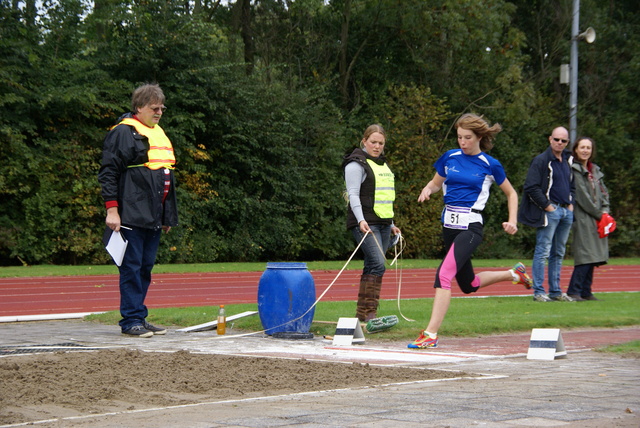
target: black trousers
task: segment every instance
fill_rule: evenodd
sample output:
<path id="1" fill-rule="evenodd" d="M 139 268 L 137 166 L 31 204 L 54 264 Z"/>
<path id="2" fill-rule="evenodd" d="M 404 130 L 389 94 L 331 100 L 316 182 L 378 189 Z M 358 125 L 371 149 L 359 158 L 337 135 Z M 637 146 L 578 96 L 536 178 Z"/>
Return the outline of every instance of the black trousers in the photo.
<path id="1" fill-rule="evenodd" d="M 596 265 L 594 264 L 584 264 L 580 265 L 576 265 L 572 274 L 567 292 L 570 295 L 578 295 L 583 298 L 592 296 L 592 286 L 594 269 Z"/>

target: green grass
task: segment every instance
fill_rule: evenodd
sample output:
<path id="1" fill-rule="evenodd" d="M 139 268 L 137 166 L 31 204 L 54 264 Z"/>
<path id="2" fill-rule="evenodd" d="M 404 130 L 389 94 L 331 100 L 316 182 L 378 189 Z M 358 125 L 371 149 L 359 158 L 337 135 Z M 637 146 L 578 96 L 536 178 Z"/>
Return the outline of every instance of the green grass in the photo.
<path id="1" fill-rule="evenodd" d="M 597 351 L 616 354 L 626 357 L 640 358 L 640 341 L 636 340 L 637 341 L 626 342 L 628 343 L 617 345 L 613 345 L 598 349 Z"/>
<path id="2" fill-rule="evenodd" d="M 118 274 L 117 266 L 112 265 L 72 266 L 44 265 L 0 267 L 0 277 L 72 276 L 79 275 L 95 275 Z M 259 262 L 257 263 L 214 263 L 192 264 L 157 264 L 154 268 L 154 273 L 190 273 L 213 272 L 255 272 L 264 271 L 267 263 Z M 441 260 L 431 259 L 402 259 L 401 264 L 402 269 L 425 268 L 436 268 Z M 473 259 L 474 267 L 510 267 L 519 260 L 511 259 Z M 315 262 L 307 262 L 307 267 L 311 270 L 340 270 L 344 265 L 345 261 L 333 261 Z M 609 265 L 640 265 L 640 258 L 615 258 L 609 260 Z M 352 260 L 346 269 L 353 270 L 362 270 L 362 260 Z M 564 265 L 573 266 L 573 260 L 568 259 L 564 261 Z"/>
<path id="3" fill-rule="evenodd" d="M 613 328 L 640 324 L 640 292 L 598 294 L 602 301 L 540 303 L 532 301 L 531 296 L 472 298 L 454 298 L 439 334 L 443 336 L 455 336 L 468 337 L 529 331 L 533 328 L 552 328 L 571 329 L 594 328 Z M 403 319 L 398 311 L 396 300 L 382 300 L 378 311 L 380 315 L 398 314 L 400 321 L 394 328 L 375 334 L 375 339 L 412 341 L 427 324 L 433 299 L 400 300 L 402 313 L 416 322 L 410 322 Z M 218 307 L 210 306 L 197 307 L 150 309 L 149 322 L 178 328 L 206 323 L 216 319 Z M 338 302 L 320 302 L 315 309 L 314 321 L 310 331 L 316 335 L 332 335 L 335 331 L 335 325 L 315 322 L 320 321 L 337 321 L 339 317 L 353 317 L 355 312 L 355 301 Z M 257 315 L 229 322 L 227 328 L 239 332 L 261 331 L 263 328 Z M 87 319 L 116 325 L 120 316 L 116 310 L 108 313 L 91 315 Z M 257 304 L 224 305 L 228 316 L 246 311 L 257 311 Z"/>

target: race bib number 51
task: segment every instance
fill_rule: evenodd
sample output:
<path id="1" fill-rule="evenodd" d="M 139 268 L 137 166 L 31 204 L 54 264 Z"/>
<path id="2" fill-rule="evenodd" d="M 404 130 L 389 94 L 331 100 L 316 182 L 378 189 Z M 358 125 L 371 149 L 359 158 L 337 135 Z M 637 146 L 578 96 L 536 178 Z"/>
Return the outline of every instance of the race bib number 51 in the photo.
<path id="1" fill-rule="evenodd" d="M 451 206 L 447 205 L 445 209 L 444 218 L 444 227 L 452 229 L 467 230 L 469 225 L 470 218 L 471 208 L 459 207 Z"/>

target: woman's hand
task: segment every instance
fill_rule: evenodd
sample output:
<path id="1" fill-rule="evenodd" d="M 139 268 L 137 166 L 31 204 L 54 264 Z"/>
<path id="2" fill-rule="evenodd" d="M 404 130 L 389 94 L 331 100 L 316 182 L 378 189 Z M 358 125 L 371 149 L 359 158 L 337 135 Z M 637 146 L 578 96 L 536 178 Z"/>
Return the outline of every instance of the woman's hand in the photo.
<path id="1" fill-rule="evenodd" d="M 432 193 L 431 188 L 430 190 L 429 185 L 428 185 L 424 187 L 420 194 L 418 198 L 418 202 L 422 202 L 430 200 L 430 197 Z"/>
<path id="2" fill-rule="evenodd" d="M 507 222 L 503 222 L 502 225 L 502 226 L 506 233 L 511 234 L 509 235 L 514 235 L 518 230 L 516 223 Z"/>
<path id="3" fill-rule="evenodd" d="M 368 224 L 365 220 L 364 220 L 359 223 L 359 228 L 361 232 L 366 234 L 367 233 L 371 230 Z"/>
<path id="4" fill-rule="evenodd" d="M 437 192 L 441 189 L 444 182 L 445 178 L 436 173 L 433 178 L 422 190 L 418 198 L 418 202 L 422 202 L 429 199 L 432 194 Z"/>

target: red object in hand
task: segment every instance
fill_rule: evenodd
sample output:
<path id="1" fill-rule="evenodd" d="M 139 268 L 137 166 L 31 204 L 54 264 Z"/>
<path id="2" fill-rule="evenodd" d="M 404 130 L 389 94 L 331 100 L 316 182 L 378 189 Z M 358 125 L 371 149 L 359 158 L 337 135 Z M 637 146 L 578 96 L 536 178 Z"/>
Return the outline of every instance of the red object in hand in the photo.
<path id="1" fill-rule="evenodd" d="M 608 236 L 612 232 L 616 230 L 616 222 L 614 218 L 608 213 L 604 213 L 601 218 L 597 223 L 598 227 L 598 233 L 600 238 L 604 238 Z"/>

